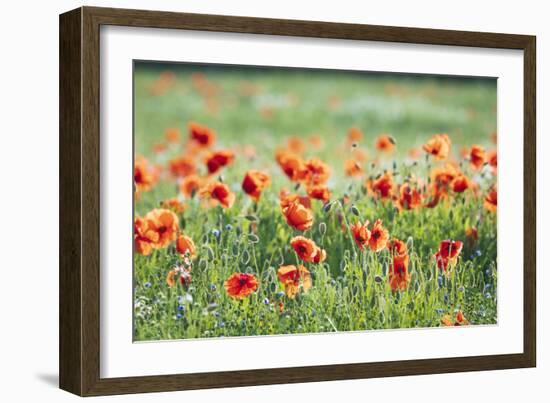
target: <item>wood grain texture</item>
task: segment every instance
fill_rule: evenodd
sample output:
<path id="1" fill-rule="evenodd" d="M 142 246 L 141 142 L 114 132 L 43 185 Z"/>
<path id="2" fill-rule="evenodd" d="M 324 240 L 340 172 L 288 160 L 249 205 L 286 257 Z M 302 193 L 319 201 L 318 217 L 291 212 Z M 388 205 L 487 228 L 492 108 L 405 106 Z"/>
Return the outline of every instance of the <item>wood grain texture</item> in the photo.
<path id="1" fill-rule="evenodd" d="M 60 388 L 81 395 L 82 359 L 82 316 L 81 293 L 82 276 L 81 257 L 81 181 L 81 89 L 82 66 L 81 61 L 81 10 L 78 9 L 60 16 L 59 83 L 60 100 L 59 121 L 60 128 L 59 159 L 60 200 L 59 211 L 59 260 L 60 264 L 59 283 L 59 324 L 60 328 L 59 354 Z"/>
<path id="2" fill-rule="evenodd" d="M 536 156 L 535 125 L 536 103 L 535 87 L 536 77 L 536 46 L 534 36 L 363 25 L 163 12 L 84 7 L 60 15 L 60 387 L 75 394 L 85 396 L 254 385 L 321 381 L 530 367 L 536 364 Z M 99 79 L 100 25 L 112 25 L 327 38 L 524 50 L 524 203 L 524 353 L 517 354 L 319 366 L 121 378 L 100 378 L 100 211 L 100 164 L 99 105 L 100 85 Z"/>

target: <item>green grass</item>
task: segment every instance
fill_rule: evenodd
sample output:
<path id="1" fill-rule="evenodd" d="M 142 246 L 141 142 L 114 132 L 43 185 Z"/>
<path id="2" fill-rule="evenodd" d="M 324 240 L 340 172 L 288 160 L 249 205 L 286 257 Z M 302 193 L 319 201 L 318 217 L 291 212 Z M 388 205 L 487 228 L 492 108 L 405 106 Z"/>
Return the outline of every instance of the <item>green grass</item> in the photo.
<path id="1" fill-rule="evenodd" d="M 180 216 L 182 230 L 194 239 L 198 252 L 192 270 L 193 280 L 189 287 L 167 287 L 165 279 L 177 258 L 172 246 L 147 256 L 134 255 L 134 337 L 135 341 L 169 339 L 344 331 L 439 326 L 443 315 L 462 310 L 472 324 L 495 324 L 497 316 L 496 216 L 483 209 L 482 198 L 459 196 L 435 208 L 400 212 L 390 203 L 383 203 L 364 194 L 363 179 L 344 177 L 342 164 L 350 151 L 344 146 L 347 129 L 357 125 L 366 135 L 360 146 L 366 149 L 371 160 L 375 158 L 374 139 L 381 133 L 389 133 L 397 140 L 397 151 L 374 168 L 367 166 L 366 176 L 376 176 L 384 169 L 392 170 L 399 184 L 409 172 L 425 179 L 431 167 L 439 164 L 420 158 L 415 165 L 407 156 L 408 149 L 422 145 L 433 133 L 446 132 L 451 135 L 455 158 L 461 147 L 477 143 L 490 148 L 489 134 L 496 130 L 496 84 L 494 80 L 442 78 L 301 70 L 222 68 L 186 65 L 171 66 L 177 77 L 176 84 L 162 95 L 153 97 L 148 89 L 168 66 L 137 64 L 135 71 L 135 150 L 151 161 L 164 164 L 168 157 L 152 154 L 152 145 L 162 141 L 166 127 L 178 127 L 185 135 L 187 122 L 196 121 L 213 128 L 218 136 L 217 149 L 246 143 L 255 145 L 258 158 L 252 162 L 240 157 L 222 172 L 223 179 L 238 196 L 232 209 L 204 208 L 197 198 L 185 201 L 186 209 Z M 343 207 L 338 201 L 325 213 L 321 201 L 313 201 L 314 226 L 304 233 L 293 230 L 284 220 L 279 206 L 278 193 L 282 186 L 292 190 L 293 186 L 274 161 L 274 151 L 291 135 L 306 139 L 313 134 L 321 135 L 326 143 L 321 151 L 307 150 L 305 157 L 318 156 L 331 166 L 333 173 L 328 184 L 336 201 L 346 193 L 351 201 Z M 341 231 L 341 220 L 352 222 L 368 219 L 372 222 L 381 218 L 391 236 L 406 241 L 409 249 L 411 281 L 406 291 L 393 292 L 388 285 L 387 273 L 391 258 L 387 250 L 377 253 L 360 251 L 350 240 L 349 233 Z M 327 251 L 327 260 L 321 265 L 305 264 L 312 273 L 314 287 L 292 299 L 284 296 L 276 272 L 279 265 L 300 263 L 288 242 L 298 233 L 310 238 Z M 432 257 L 442 240 L 451 238 L 465 241 L 464 230 L 471 225 L 477 225 L 479 240 L 473 245 L 466 243 L 452 277 L 442 276 Z M 224 280 L 235 272 L 251 272 L 261 281 L 258 291 L 242 301 L 229 298 L 223 287 Z M 163 200 L 178 195 L 174 180 L 165 179 L 135 202 L 135 215 L 144 215 Z M 271 175 L 272 183 L 256 205 L 239 188 L 247 169 L 263 169 Z M 202 70 L 219 88 L 217 113 L 209 111 L 202 96 L 191 85 L 191 73 Z M 462 170 L 478 181 L 482 195 L 495 181 L 492 175 L 475 176 L 466 163 Z M 258 86 L 259 93 L 249 96 L 239 95 L 244 80 Z M 266 107 L 274 108 L 273 118 L 265 119 L 259 111 Z M 335 97 L 340 101 L 337 109 L 329 108 L 328 101 Z M 179 149 L 173 146 L 168 152 L 169 156 L 178 154 Z M 350 209 L 351 204 L 358 208 L 359 218 Z M 284 303 L 284 313 L 279 312 L 279 302 Z M 213 236 L 214 228 L 220 231 L 220 237 Z M 257 222 L 246 219 L 250 215 L 257 217 Z"/>

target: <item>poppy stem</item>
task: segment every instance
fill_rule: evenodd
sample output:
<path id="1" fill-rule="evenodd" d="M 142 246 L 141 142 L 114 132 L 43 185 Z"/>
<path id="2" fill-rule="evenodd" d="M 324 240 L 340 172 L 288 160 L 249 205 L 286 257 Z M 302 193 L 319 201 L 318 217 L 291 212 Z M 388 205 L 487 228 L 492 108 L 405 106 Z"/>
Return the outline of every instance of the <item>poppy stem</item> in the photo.
<path id="1" fill-rule="evenodd" d="M 344 210 L 344 208 L 340 200 L 336 200 L 336 203 L 338 203 L 346 226 L 346 231 L 351 244 L 352 250 L 355 250 L 355 243 L 352 237 L 350 230 L 350 226 Z"/>

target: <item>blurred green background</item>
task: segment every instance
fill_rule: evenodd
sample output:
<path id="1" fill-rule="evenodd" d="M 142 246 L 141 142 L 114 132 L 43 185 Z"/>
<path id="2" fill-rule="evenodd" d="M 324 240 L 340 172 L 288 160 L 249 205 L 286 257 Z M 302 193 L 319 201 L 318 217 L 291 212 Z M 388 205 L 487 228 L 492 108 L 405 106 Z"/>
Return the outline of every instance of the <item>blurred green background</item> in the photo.
<path id="1" fill-rule="evenodd" d="M 496 132 L 496 118 L 497 88 L 496 79 L 431 76 L 308 69 L 187 64 L 166 64 L 151 62 L 135 62 L 135 127 L 136 153 L 147 154 L 155 142 L 162 140 L 165 127 L 179 127 L 185 134 L 187 122 L 191 120 L 199 122 L 215 129 L 222 146 L 227 144 L 252 142 L 259 148 L 265 147 L 271 154 L 283 137 L 293 135 L 305 138 L 314 133 L 341 142 L 350 127 L 359 127 L 365 134 L 364 145 L 371 148 L 375 138 L 381 133 L 390 133 L 398 142 L 397 152 L 406 152 L 411 146 L 422 145 L 433 133 L 446 132 L 450 134 L 454 144 L 488 143 L 490 133 Z M 212 88 L 212 105 L 207 105 L 204 96 L 192 83 L 196 73 L 204 74 Z M 150 96 L 161 74 L 173 74 L 174 84 L 159 96 Z M 328 147 L 319 156 L 329 156 L 332 150 Z"/>

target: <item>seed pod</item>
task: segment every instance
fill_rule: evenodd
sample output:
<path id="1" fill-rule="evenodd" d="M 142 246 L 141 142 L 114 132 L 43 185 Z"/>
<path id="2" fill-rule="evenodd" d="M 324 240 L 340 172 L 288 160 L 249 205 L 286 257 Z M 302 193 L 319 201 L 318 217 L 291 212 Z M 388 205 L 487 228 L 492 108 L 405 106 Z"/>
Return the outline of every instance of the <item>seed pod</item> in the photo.
<path id="1" fill-rule="evenodd" d="M 351 211 L 354 215 L 359 216 L 360 214 L 360 213 L 358 209 L 355 205 L 352 205 L 351 207 Z"/>
<path id="2" fill-rule="evenodd" d="M 327 228 L 326 224 L 325 222 L 321 222 L 318 227 L 320 235 L 323 236 L 325 235 Z"/>
<path id="3" fill-rule="evenodd" d="M 252 243 L 258 243 L 259 241 L 259 240 L 258 236 L 252 233 L 251 233 L 249 234 L 248 235 L 248 240 Z"/>
<path id="4" fill-rule="evenodd" d="M 332 204 L 333 203 L 330 202 L 326 203 L 323 207 L 323 212 L 325 213 L 327 213 L 331 210 Z"/>

